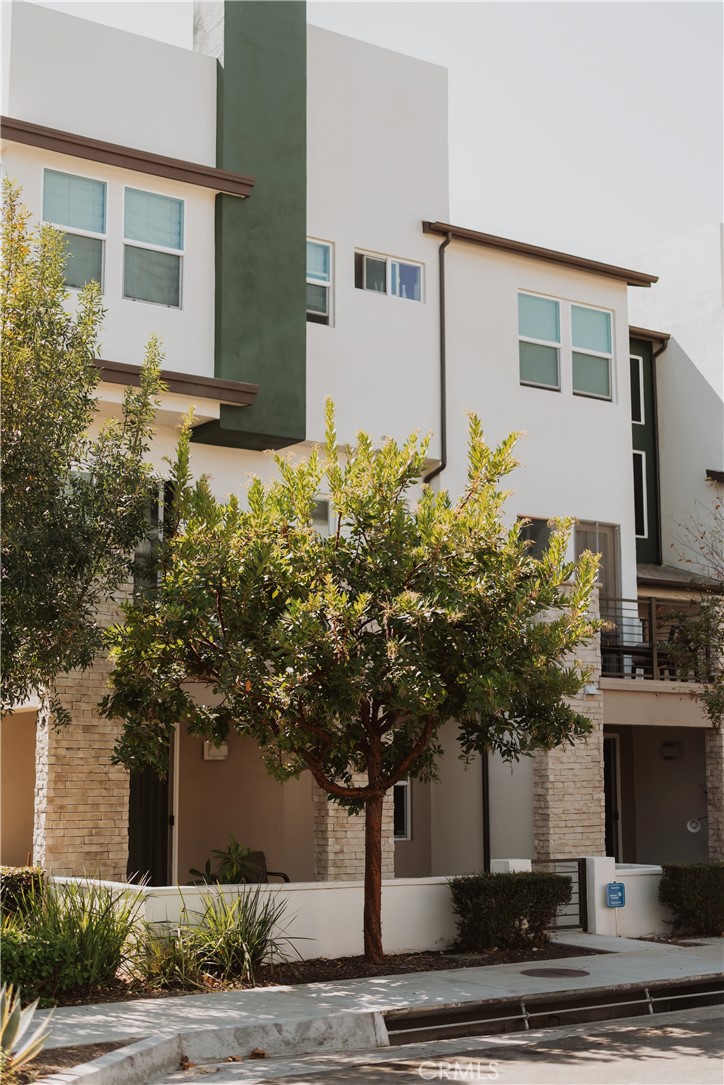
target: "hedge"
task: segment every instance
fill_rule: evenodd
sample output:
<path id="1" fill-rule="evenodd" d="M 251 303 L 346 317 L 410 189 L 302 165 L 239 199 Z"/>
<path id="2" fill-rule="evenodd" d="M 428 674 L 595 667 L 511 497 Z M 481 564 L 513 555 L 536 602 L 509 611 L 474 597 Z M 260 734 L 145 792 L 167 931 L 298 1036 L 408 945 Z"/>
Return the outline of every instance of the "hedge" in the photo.
<path id="1" fill-rule="evenodd" d="M 680 931 L 702 936 L 718 936 L 724 932 L 724 862 L 667 863 L 662 866 L 663 872 L 659 887 L 659 901 L 672 910 L 674 916 L 673 927 L 676 932 Z"/>
<path id="2" fill-rule="evenodd" d="M 458 944 L 461 949 L 477 951 L 492 948 L 522 949 L 542 946 L 548 939 L 547 929 L 553 924 L 557 909 L 571 900 L 572 884 L 570 877 L 550 873 L 526 872 L 506 873 L 477 873 L 449 879 L 453 902 L 453 908 L 458 918 Z"/>
<path id="3" fill-rule="evenodd" d="M 27 905 L 28 900 L 41 894 L 46 882 L 46 874 L 42 868 L 28 866 L 22 867 L 0 866 L 0 907 L 5 914 L 17 912 Z"/>

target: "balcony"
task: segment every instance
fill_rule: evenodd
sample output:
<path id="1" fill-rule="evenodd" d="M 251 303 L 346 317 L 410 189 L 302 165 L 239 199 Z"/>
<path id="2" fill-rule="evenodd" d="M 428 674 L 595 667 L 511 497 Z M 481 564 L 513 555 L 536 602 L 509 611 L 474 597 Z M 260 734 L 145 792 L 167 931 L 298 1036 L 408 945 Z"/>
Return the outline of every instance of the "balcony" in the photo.
<path id="1" fill-rule="evenodd" d="M 602 677 L 679 682 L 691 682 L 710 672 L 708 654 L 703 659 L 693 660 L 687 650 L 687 626 L 701 614 L 697 601 L 664 599 L 651 596 L 643 596 L 635 599 L 601 598 L 601 617 L 608 625 L 601 633 Z"/>

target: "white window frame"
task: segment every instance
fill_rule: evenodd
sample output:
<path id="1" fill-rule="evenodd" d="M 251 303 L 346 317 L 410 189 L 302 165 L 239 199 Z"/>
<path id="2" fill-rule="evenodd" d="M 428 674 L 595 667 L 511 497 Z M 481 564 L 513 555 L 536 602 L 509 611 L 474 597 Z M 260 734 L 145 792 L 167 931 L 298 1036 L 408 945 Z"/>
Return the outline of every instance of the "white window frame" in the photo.
<path id="1" fill-rule="evenodd" d="M 394 842 L 412 841 L 412 816 L 411 793 L 411 782 L 409 776 L 393 784 L 393 804 L 394 802 L 394 792 L 396 788 L 404 788 L 405 800 L 404 806 L 405 816 L 405 829 L 406 831 L 404 835 L 394 835 Z"/>
<path id="2" fill-rule="evenodd" d="M 370 294 L 374 294 L 422 303 L 425 301 L 425 265 L 421 262 L 410 259 L 372 252 L 367 250 L 356 249 L 354 254 L 362 257 L 362 283 L 359 288 Z M 408 298 L 403 295 L 392 290 L 392 265 L 400 266 L 400 265 L 418 268 L 420 272 L 420 299 Z M 366 280 L 366 264 L 368 259 L 385 264 L 385 292 L 368 289 L 365 284 Z"/>
<path id="3" fill-rule="evenodd" d="M 121 211 L 123 227 L 122 232 L 121 296 L 123 300 L 132 302 L 136 304 L 147 304 L 174 311 L 182 311 L 184 307 L 185 249 L 187 230 L 187 202 L 185 198 L 148 188 L 142 188 L 134 184 L 123 184 L 122 189 L 122 200 Z M 128 189 L 173 200 L 182 204 L 183 210 L 183 246 L 180 250 L 126 238 L 125 231 L 126 203 L 126 193 Z M 134 247 L 168 254 L 180 258 L 179 271 L 179 302 L 178 306 L 150 300 L 135 298 L 127 295 L 125 291 L 125 253 L 126 247 Z"/>
<path id="4" fill-rule="evenodd" d="M 639 378 L 639 397 L 640 419 L 633 419 L 633 399 L 632 402 L 632 424 L 642 425 L 646 425 L 645 410 L 644 373 L 643 356 L 630 354 L 630 361 L 638 362 Z"/>
<path id="5" fill-rule="evenodd" d="M 636 500 L 634 485 L 634 526 L 635 538 L 640 539 L 649 539 L 648 508 L 647 481 L 646 472 L 646 451 L 634 449 L 632 450 L 633 456 L 641 456 L 641 462 L 642 497 L 643 505 L 643 520 L 644 534 L 637 534 L 635 530 L 636 516 L 635 500 Z"/>
<path id="6" fill-rule="evenodd" d="M 614 396 L 613 369 L 614 347 L 614 315 L 612 310 L 575 301 L 567 302 L 569 309 L 570 346 L 571 378 L 571 390 L 573 395 L 585 398 L 595 399 L 606 402 L 613 402 Z M 611 344 L 611 353 L 600 352 L 585 348 L 576 347 L 573 342 L 573 308 L 585 309 L 606 314 L 609 319 L 609 325 Z M 573 354 L 579 354 L 591 357 L 604 359 L 608 360 L 608 371 L 609 395 L 599 395 L 591 392 L 577 391 L 574 386 L 573 367 Z"/>
<path id="7" fill-rule="evenodd" d="M 108 194 L 109 184 L 107 179 L 69 169 L 61 169 L 54 166 L 43 165 L 42 169 L 41 190 L 41 207 L 44 211 L 45 195 L 45 178 L 46 172 L 64 174 L 84 180 L 104 184 L 104 210 L 105 232 L 99 233 L 52 222 L 41 216 L 41 223 L 62 231 L 66 234 L 100 240 L 102 244 L 101 253 L 101 279 L 100 283 L 101 293 L 104 293 L 106 273 L 106 253 L 108 234 Z M 67 284 L 67 289 L 77 293 L 83 288 Z"/>
<path id="8" fill-rule="evenodd" d="M 334 326 L 334 314 L 333 310 L 334 296 L 334 276 L 335 262 L 334 243 L 323 239 L 308 236 L 305 241 L 326 247 L 329 252 L 329 277 L 326 282 L 306 274 L 306 284 L 325 288 L 327 292 L 327 320 L 323 321 L 314 318 L 321 315 L 314 310 L 306 309 L 307 318 L 308 322 L 330 327 Z"/>
<path id="9" fill-rule="evenodd" d="M 557 385 L 545 384 L 538 382 L 524 380 L 520 378 L 520 352 L 518 357 L 519 369 L 519 382 L 521 386 L 539 388 L 544 390 L 561 392 L 562 388 L 561 378 L 562 342 L 561 330 L 563 326 L 562 311 L 563 301 L 558 298 L 528 290 L 518 289 L 516 296 L 516 306 L 520 295 L 532 297 L 555 303 L 558 307 L 559 340 L 557 342 L 520 335 L 520 324 L 518 315 L 518 343 L 523 342 L 555 348 L 557 353 L 557 374 L 558 380 Z"/>

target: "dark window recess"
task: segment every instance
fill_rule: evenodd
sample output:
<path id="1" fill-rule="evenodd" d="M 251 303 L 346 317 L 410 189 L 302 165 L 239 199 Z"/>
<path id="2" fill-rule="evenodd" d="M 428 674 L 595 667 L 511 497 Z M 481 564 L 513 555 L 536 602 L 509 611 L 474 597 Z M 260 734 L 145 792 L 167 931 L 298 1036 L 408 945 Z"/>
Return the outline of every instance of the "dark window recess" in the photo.
<path id="1" fill-rule="evenodd" d="M 539 560 L 541 559 L 549 541 L 552 530 L 547 521 L 543 519 L 531 519 L 521 526 L 520 535 L 522 540 L 532 543 L 528 548 L 528 555 Z"/>
<path id="2" fill-rule="evenodd" d="M 646 497 L 644 473 L 644 455 L 639 452 L 633 452 L 633 461 L 634 497 L 635 531 L 636 538 L 647 538 L 646 511 Z"/>
<path id="3" fill-rule="evenodd" d="M 354 253 L 355 269 L 355 287 L 361 289 L 365 289 L 364 276 L 364 256 L 360 253 Z"/>
<path id="4" fill-rule="evenodd" d="M 394 834 L 394 838 L 409 838 L 409 803 L 408 799 L 409 795 L 409 785 L 408 783 L 394 785 L 393 790 Z"/>
<path id="5" fill-rule="evenodd" d="M 641 360 L 637 357 L 630 357 L 631 398 L 632 420 L 635 423 L 643 423 L 643 390 L 641 386 Z"/>

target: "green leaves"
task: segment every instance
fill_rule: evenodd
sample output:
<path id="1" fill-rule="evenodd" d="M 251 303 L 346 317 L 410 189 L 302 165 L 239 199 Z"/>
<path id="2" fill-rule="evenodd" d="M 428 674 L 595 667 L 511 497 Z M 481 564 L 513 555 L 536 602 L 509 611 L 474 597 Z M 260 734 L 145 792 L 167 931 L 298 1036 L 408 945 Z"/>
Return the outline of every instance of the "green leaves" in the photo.
<path id="1" fill-rule="evenodd" d="M 3 341 L 2 394 L 2 466 L 3 538 L 2 544 L 3 644 L 2 708 L 6 710 L 52 684 L 56 674 L 90 664 L 101 642 L 97 608 L 128 577 L 131 552 L 146 532 L 145 509 L 154 485 L 152 471 L 144 461 L 149 446 L 160 382 L 161 347 L 155 339 L 149 343 L 139 389 L 126 390 L 120 419 L 107 419 L 94 440 L 87 435 L 96 418 L 98 336 L 103 315 L 100 286 L 89 282 L 71 307 L 64 280 L 65 240 L 63 233 L 45 226 L 32 233 L 16 187 L 7 182 L 4 189 L 3 260 L 0 276 L 0 331 Z"/>

